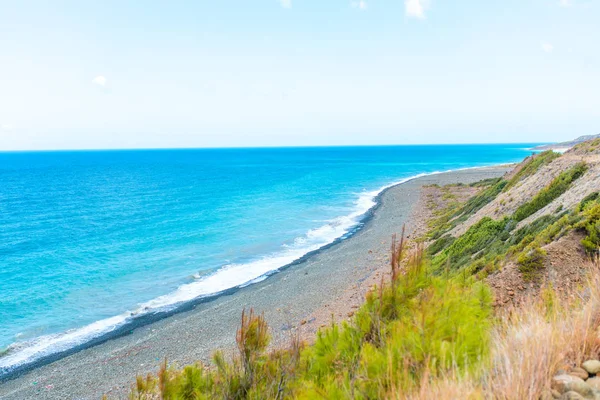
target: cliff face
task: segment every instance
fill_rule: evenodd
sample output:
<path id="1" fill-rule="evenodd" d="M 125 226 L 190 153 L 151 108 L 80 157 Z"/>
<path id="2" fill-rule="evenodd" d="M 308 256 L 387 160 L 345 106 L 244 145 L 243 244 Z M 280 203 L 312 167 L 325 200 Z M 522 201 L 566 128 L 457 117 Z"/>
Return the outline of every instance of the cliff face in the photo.
<path id="1" fill-rule="evenodd" d="M 583 281 L 592 264 L 590 255 L 600 246 L 600 215 L 596 215 L 594 207 L 600 211 L 599 195 L 600 187 L 600 139 L 594 139 L 579 144 L 561 155 L 549 151 L 529 157 L 498 181 L 489 185 L 465 203 L 446 213 L 446 219 L 437 222 L 444 228 L 434 230 L 429 237 L 432 241 L 428 249 L 434 264 L 439 268 L 461 269 L 477 275 L 488 282 L 494 291 L 496 307 L 519 305 L 527 298 L 539 296 L 542 288 L 550 285 L 563 295 L 570 296 Z"/>
<path id="2" fill-rule="evenodd" d="M 600 138 L 580 144 L 545 165 L 541 165 L 534 173 L 519 180 L 507 190 L 502 192 L 495 198 L 470 217 L 469 219 L 452 230 L 451 234 L 456 237 L 466 232 L 469 227 L 486 216 L 494 219 L 498 219 L 511 215 L 520 207 L 531 200 L 542 188 L 546 187 L 563 172 L 567 171 L 579 163 L 584 162 L 588 168 L 585 174 L 574 182 L 564 193 L 530 216 L 519 222 L 518 228 L 526 225 L 545 215 L 553 214 L 557 209 L 569 209 L 573 207 L 590 194 L 600 190 Z M 514 171 L 517 171 L 540 155 L 536 155 L 527 159 L 516 167 Z M 516 172 L 509 172 L 504 179 L 510 180 Z"/>

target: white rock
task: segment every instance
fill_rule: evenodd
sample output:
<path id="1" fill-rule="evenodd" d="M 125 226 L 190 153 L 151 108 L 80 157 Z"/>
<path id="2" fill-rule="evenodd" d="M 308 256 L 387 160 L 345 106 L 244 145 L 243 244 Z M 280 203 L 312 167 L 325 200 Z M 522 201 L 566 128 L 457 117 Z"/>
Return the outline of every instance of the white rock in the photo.
<path id="1" fill-rule="evenodd" d="M 582 365 L 582 368 L 586 370 L 589 374 L 596 374 L 600 373 L 600 361 L 596 360 L 587 360 L 589 361 L 585 361 Z"/>

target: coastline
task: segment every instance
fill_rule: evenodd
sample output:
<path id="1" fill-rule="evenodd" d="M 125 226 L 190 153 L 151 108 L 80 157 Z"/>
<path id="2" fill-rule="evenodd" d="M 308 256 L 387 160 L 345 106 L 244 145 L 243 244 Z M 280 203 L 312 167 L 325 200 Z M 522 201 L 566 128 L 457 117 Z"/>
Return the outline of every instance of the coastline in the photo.
<path id="1" fill-rule="evenodd" d="M 125 396 L 136 375 L 155 371 L 163 357 L 180 365 L 187 364 L 197 360 L 208 361 L 214 349 L 232 349 L 241 311 L 244 307 L 252 307 L 259 312 L 264 311 L 276 346 L 285 342 L 293 330 L 300 329 L 304 337 L 310 337 L 325 322 L 347 318 L 346 309 L 361 303 L 365 292 L 379 279 L 383 269 L 387 269 L 387 256 L 391 234 L 400 231 L 403 224 L 407 223 L 407 233 L 415 230 L 410 218 L 419 199 L 420 187 L 425 184 L 467 183 L 503 174 L 509 167 L 497 166 L 461 170 L 427 175 L 405 181 L 383 189 L 375 198 L 376 205 L 370 210 L 359 225 L 341 238 L 312 252 L 271 274 L 270 278 L 253 284 L 228 290 L 217 295 L 184 304 L 175 310 L 159 314 L 148 314 L 148 320 L 140 320 L 134 326 L 127 325 L 109 335 L 70 351 L 68 357 L 60 354 L 33 364 L 12 379 L 0 384 L 0 397 L 14 399 L 34 397 L 51 399 L 60 398 L 99 398 L 105 393 L 120 397 Z M 350 300 L 346 299 L 346 293 L 350 293 Z"/>

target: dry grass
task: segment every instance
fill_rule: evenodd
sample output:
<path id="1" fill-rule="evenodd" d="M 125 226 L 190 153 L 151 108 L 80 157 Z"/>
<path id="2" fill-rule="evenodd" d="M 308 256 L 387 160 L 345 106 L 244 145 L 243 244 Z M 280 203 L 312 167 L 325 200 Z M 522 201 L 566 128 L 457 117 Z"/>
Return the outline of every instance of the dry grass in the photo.
<path id="1" fill-rule="evenodd" d="M 433 399 L 440 400 L 453 400 L 457 399 L 472 400 L 476 400 L 484 398 L 481 386 L 472 379 L 462 378 L 455 376 L 449 376 L 435 380 L 424 379 L 421 383 L 418 391 L 406 394 L 399 394 L 393 398 L 400 400 L 429 400 Z"/>
<path id="2" fill-rule="evenodd" d="M 492 365 L 485 383 L 485 390 L 496 399 L 537 399 L 549 387 L 551 378 L 560 369 L 578 365 L 590 357 L 597 358 L 600 347 L 598 328 L 600 324 L 600 266 L 595 263 L 586 286 L 577 301 L 561 302 L 551 289 L 547 289 L 542 298 L 514 311 L 500 320 L 493 335 Z"/>
<path id="3" fill-rule="evenodd" d="M 186 398 L 225 398 L 312 398 L 320 392 L 323 398 L 356 398 L 356 394 L 364 392 L 363 398 L 385 398 L 409 400 L 434 399 L 540 399 L 550 388 L 551 379 L 559 370 L 580 364 L 588 358 L 598 358 L 600 350 L 599 328 L 600 324 L 600 263 L 596 262 L 590 270 L 589 278 L 576 300 L 561 301 L 553 288 L 546 288 L 538 298 L 495 318 L 489 342 L 479 356 L 463 363 L 458 358 L 446 369 L 431 361 L 433 356 L 443 360 L 441 350 L 428 346 L 437 339 L 442 349 L 444 340 L 437 336 L 445 326 L 437 313 L 452 312 L 452 321 L 458 321 L 463 333 L 462 346 L 472 346 L 471 336 L 480 337 L 475 333 L 480 324 L 470 324 L 471 312 L 455 313 L 468 300 L 468 287 L 462 288 L 457 300 L 440 312 L 442 306 L 459 288 L 454 283 L 423 273 L 422 248 L 418 248 L 407 263 L 414 268 L 400 268 L 406 242 L 394 238 L 392 248 L 392 286 L 395 290 L 378 288 L 378 295 L 365 303 L 363 313 L 374 311 L 382 327 L 382 304 L 399 302 L 396 291 L 416 289 L 416 294 L 403 307 L 414 303 L 404 316 L 391 316 L 390 323 L 401 328 L 376 335 L 381 336 L 380 347 L 365 344 L 357 351 L 351 346 L 360 332 L 350 325 L 334 326 L 322 332 L 315 347 L 303 348 L 297 337 L 293 339 L 289 350 L 265 354 L 269 337 L 264 317 L 251 312 L 242 314 L 241 328 L 237 333 L 239 356 L 229 365 L 218 352 L 215 358 L 216 369 L 208 370 L 201 366 L 176 371 L 163 364 L 157 378 L 141 376 L 134 385 L 131 398 L 144 400 Z M 413 340 L 420 336 L 407 336 L 413 325 L 418 324 L 425 312 L 429 316 L 417 330 L 431 339 L 423 339 L 413 346 Z M 441 290 L 438 297 L 430 301 L 427 295 L 435 287 Z M 421 286 L 416 279 L 420 278 L 432 284 L 431 288 L 414 289 Z M 480 285 L 475 280 L 468 280 L 463 284 L 470 285 Z M 391 356 L 399 349 L 405 350 L 396 357 Z"/>
<path id="4" fill-rule="evenodd" d="M 550 390 L 551 378 L 560 370 L 579 365 L 588 358 L 599 358 L 600 348 L 600 264 L 596 262 L 590 273 L 590 277 L 577 300 L 568 302 L 560 300 L 552 288 L 546 289 L 540 298 L 532 301 L 499 317 L 493 330 L 491 344 L 491 359 L 486 371 L 481 379 L 471 379 L 455 375 L 435 380 L 425 379 L 421 384 L 418 392 L 407 394 L 398 393 L 394 398 L 403 399 L 501 399 L 510 400 L 537 399 Z"/>
<path id="5" fill-rule="evenodd" d="M 541 297 L 498 317 L 492 334 L 490 363 L 482 367 L 488 370 L 479 375 L 483 378 L 472 378 L 460 375 L 456 370 L 443 377 L 433 378 L 426 373 L 418 387 L 414 392 L 393 391 L 391 398 L 407 400 L 417 400 L 434 399 L 439 400 L 462 399 L 495 399 L 510 400 L 539 399 L 550 390 L 551 379 L 558 371 L 579 365 L 587 359 L 600 357 L 600 264 L 596 262 L 577 300 L 568 302 L 560 300 L 552 288 L 547 288 Z"/>

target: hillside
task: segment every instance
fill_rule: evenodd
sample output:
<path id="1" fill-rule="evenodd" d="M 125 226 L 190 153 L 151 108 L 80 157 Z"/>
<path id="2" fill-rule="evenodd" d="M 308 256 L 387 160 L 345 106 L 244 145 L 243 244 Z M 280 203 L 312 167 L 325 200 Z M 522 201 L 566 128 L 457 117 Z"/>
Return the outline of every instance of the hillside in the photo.
<path id="1" fill-rule="evenodd" d="M 600 357 L 600 272 L 592 259 L 600 243 L 600 138 L 579 144 L 562 155 L 550 151 L 529 157 L 503 177 L 470 184 L 435 185 L 422 188 L 422 203 L 427 206 L 420 229 L 409 235 L 417 240 L 407 247 L 407 234 L 394 241 L 390 254 L 389 277 L 371 290 L 362 305 L 348 321 L 322 328 L 311 345 L 293 337 L 289 347 L 269 350 L 269 331 L 263 316 L 252 313 L 244 314 L 237 335 L 239 355 L 230 360 L 216 352 L 213 366 L 195 365 L 179 371 L 164 364 L 157 376 L 140 377 L 132 388 L 132 399 L 257 398 L 400 398 L 413 399 L 498 398 L 503 399 L 600 398 L 600 382 L 595 386 L 591 364 L 582 362 Z"/>
<path id="2" fill-rule="evenodd" d="M 557 143 L 545 145 L 537 146 L 532 149 L 536 151 L 554 150 L 558 150 L 569 149 L 575 146 L 580 143 L 595 139 L 600 138 L 600 134 L 595 135 L 587 135 L 581 136 L 573 140 Z"/>

